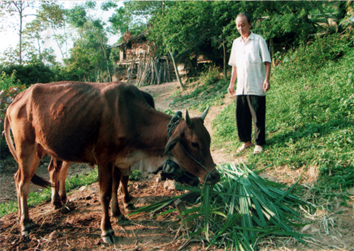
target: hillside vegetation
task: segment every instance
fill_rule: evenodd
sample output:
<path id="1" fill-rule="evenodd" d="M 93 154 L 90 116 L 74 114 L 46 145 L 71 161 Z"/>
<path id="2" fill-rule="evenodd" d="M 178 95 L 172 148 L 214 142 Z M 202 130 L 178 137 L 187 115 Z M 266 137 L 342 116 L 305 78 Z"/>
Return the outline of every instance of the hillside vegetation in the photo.
<path id="1" fill-rule="evenodd" d="M 314 188 L 314 192 L 321 191 L 321 195 L 331 195 L 330 191 L 353 186 L 354 174 L 354 152 L 353 148 L 354 134 L 354 74 L 354 51 L 352 38 L 338 35 L 333 35 L 316 39 L 312 44 L 300 47 L 293 51 L 277 57 L 281 63 L 277 66 L 272 68 L 271 87 L 267 97 L 267 145 L 263 154 L 255 157 L 250 149 L 246 154 L 248 165 L 255 162 L 257 168 L 274 168 L 285 166 L 295 169 L 314 166 L 321 176 Z M 238 142 L 235 121 L 235 103 L 226 107 L 213 122 L 214 133 L 213 142 L 215 148 L 223 148 L 230 153 L 235 153 L 237 148 L 242 144 Z M 192 103 L 203 108 L 208 105 L 214 105 L 221 101 L 211 100 L 207 97 L 223 97 L 219 93 L 227 94 L 228 80 L 217 80 L 212 83 L 205 81 L 204 85 L 200 83 L 192 93 L 197 94 L 189 99 Z M 175 99 L 176 104 L 181 101 L 186 102 L 185 97 Z"/>

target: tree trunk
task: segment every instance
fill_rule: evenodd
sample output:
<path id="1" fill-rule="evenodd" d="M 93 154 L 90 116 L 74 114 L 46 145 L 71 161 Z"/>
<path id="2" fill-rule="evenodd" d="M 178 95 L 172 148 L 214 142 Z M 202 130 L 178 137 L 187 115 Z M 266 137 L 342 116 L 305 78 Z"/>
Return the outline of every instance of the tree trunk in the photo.
<path id="1" fill-rule="evenodd" d="M 20 40 L 19 43 L 19 58 L 20 56 L 19 60 L 20 65 L 22 65 L 22 28 L 23 22 L 22 18 L 23 19 L 22 9 L 21 7 L 20 16 L 20 24 L 19 39 Z"/>
<path id="2" fill-rule="evenodd" d="M 182 90 L 185 90 L 184 86 L 179 75 L 178 69 L 176 64 L 175 61 L 173 54 L 172 54 L 170 50 L 169 52 L 172 59 L 173 64 L 177 79 Z"/>
<path id="3" fill-rule="evenodd" d="M 222 44 L 223 48 L 223 67 L 224 79 L 227 79 L 227 71 L 226 66 L 227 68 L 226 63 L 226 52 L 225 43 L 224 39 Z"/>
<path id="4" fill-rule="evenodd" d="M 271 67 L 275 67 L 275 58 L 273 58 L 275 52 L 274 47 L 273 39 L 270 39 L 269 44 L 270 50 L 270 54 L 272 55 L 270 55 L 272 59 L 271 61 L 272 61 L 271 65 L 273 66 Z"/>
<path id="5" fill-rule="evenodd" d="M 166 65 L 167 75 L 167 81 L 170 82 L 171 82 L 171 80 L 169 70 L 169 61 L 167 57 L 166 61 Z"/>

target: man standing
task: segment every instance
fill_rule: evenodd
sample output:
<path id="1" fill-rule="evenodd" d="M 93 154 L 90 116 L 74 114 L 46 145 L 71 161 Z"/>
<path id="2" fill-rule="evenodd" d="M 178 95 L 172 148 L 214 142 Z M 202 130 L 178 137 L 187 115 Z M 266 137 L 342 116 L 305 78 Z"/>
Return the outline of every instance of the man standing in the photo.
<path id="1" fill-rule="evenodd" d="M 236 19 L 236 23 L 237 29 L 241 36 L 234 40 L 230 57 L 229 63 L 232 67 L 232 73 L 228 91 L 231 95 L 235 95 L 235 82 L 237 77 L 236 100 L 236 122 L 239 139 L 243 144 L 236 152 L 240 153 L 253 145 L 251 140 L 252 128 L 252 118 L 255 127 L 254 136 L 256 145 L 254 149 L 254 154 L 262 153 L 265 142 L 265 125 L 266 103 L 266 93 L 270 88 L 269 80 L 271 64 L 270 54 L 265 41 L 261 36 L 250 31 L 252 24 L 250 16 L 246 13 L 240 13 Z"/>

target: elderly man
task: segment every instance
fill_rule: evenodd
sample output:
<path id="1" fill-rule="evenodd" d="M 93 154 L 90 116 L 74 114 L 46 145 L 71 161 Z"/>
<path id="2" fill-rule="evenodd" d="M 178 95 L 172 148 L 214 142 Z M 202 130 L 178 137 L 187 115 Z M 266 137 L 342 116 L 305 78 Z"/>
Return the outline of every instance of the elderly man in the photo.
<path id="1" fill-rule="evenodd" d="M 243 144 L 236 152 L 240 153 L 253 145 L 251 140 L 252 128 L 252 118 L 254 123 L 255 129 L 254 136 L 256 145 L 254 149 L 254 154 L 262 153 L 265 142 L 265 124 L 266 102 L 266 93 L 270 88 L 269 80 L 271 64 L 271 57 L 265 41 L 260 35 L 255 34 L 250 30 L 252 25 L 250 16 L 246 13 L 240 13 L 236 19 L 236 23 L 237 29 L 241 36 L 234 40 L 228 65 L 232 66 L 232 73 L 228 91 L 231 95 L 235 95 L 235 82 L 237 77 L 236 100 L 236 122 L 239 139 Z"/>

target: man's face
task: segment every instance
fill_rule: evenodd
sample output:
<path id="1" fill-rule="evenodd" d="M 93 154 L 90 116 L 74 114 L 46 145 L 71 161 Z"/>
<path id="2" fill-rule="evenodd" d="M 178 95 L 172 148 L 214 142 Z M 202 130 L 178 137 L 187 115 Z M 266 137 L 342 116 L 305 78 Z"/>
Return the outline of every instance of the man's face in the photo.
<path id="1" fill-rule="evenodd" d="M 241 15 L 236 18 L 236 24 L 238 32 L 240 33 L 242 37 L 248 37 L 250 33 L 251 23 L 248 23 L 246 16 Z"/>

